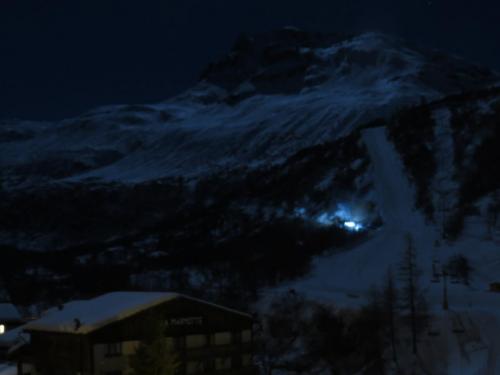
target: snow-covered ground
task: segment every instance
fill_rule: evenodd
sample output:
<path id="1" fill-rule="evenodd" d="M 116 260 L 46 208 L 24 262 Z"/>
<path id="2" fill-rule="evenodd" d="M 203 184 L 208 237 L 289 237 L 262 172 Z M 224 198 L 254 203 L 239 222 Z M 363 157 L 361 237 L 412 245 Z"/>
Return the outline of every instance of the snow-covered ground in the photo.
<path id="1" fill-rule="evenodd" d="M 425 337 L 421 347 L 425 348 L 421 353 L 423 364 L 432 374 L 500 374 L 500 363 L 495 359 L 500 357 L 500 295 L 488 291 L 488 283 L 500 280 L 500 253 L 497 245 L 481 236 L 466 237 L 455 243 L 435 243 L 440 237 L 438 227 L 426 222 L 422 213 L 414 209 L 414 191 L 404 171 L 398 154 L 387 138 L 383 127 L 364 130 L 363 138 L 372 160 L 372 170 L 378 206 L 385 224 L 363 243 L 349 250 L 316 259 L 310 275 L 300 280 L 268 291 L 267 296 L 293 289 L 309 298 L 343 308 L 358 307 L 366 303 L 372 287 L 381 284 L 389 268 L 397 272 L 406 244 L 407 233 L 412 236 L 417 252 L 417 261 L 422 274 L 420 280 L 433 314 L 433 331 L 438 331 L 439 335 Z M 469 258 L 473 267 L 471 285 L 448 283 L 449 311 L 442 310 L 443 280 L 433 282 L 432 262 L 445 263 L 453 254 L 464 254 Z M 453 332 L 458 326 L 463 327 L 464 333 Z"/>

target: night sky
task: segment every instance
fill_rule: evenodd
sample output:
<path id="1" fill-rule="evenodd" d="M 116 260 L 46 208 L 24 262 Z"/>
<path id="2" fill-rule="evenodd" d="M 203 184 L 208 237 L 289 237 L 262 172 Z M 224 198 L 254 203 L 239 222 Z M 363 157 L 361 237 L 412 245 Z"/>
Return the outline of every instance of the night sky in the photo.
<path id="1" fill-rule="evenodd" d="M 100 105 L 123 103 L 143 103 L 163 100 L 193 84 L 206 64 L 221 56 L 228 50 L 239 33 L 266 31 L 290 25 L 313 31 L 354 31 L 377 30 L 395 34 L 427 47 L 436 47 L 461 55 L 470 60 L 500 70 L 500 1 L 485 0 L 244 0 L 0 0 L 0 118 L 20 118 L 38 120 L 54 120 L 74 115 Z"/>

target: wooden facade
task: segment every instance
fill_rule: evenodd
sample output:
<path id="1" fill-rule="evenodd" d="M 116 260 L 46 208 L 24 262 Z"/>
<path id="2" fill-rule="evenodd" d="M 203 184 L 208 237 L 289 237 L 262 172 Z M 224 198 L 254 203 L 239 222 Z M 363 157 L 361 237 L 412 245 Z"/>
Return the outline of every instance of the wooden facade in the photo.
<path id="1" fill-rule="evenodd" d="M 18 357 L 20 373 L 35 375 L 126 375 L 130 372 L 129 361 L 140 342 L 146 340 L 152 331 L 152 327 L 163 326 L 166 340 L 170 342 L 180 360 L 179 375 L 200 374 L 254 374 L 251 355 L 252 351 L 252 318 L 248 315 L 182 296 L 176 298 L 138 312 L 124 319 L 114 321 L 88 333 L 81 334 L 76 327 L 74 333 L 36 330 L 27 330 L 31 337 L 31 342 L 21 350 Z"/>

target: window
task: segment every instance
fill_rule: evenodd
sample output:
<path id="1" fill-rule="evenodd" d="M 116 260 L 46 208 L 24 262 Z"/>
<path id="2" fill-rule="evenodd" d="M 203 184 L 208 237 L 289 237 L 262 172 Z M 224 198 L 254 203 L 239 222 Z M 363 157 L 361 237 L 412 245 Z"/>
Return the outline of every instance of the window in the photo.
<path id="1" fill-rule="evenodd" d="M 176 340 L 172 337 L 165 337 L 166 345 L 169 349 L 175 349 L 176 347 Z"/>
<path id="2" fill-rule="evenodd" d="M 1 324 L 0 325 L 0 335 L 2 335 L 6 332 L 6 328 L 5 325 Z"/>
<path id="3" fill-rule="evenodd" d="M 213 335 L 213 339 L 214 345 L 219 346 L 226 345 L 230 345 L 232 342 L 232 336 L 231 332 L 218 332 Z"/>
<path id="4" fill-rule="evenodd" d="M 209 372 L 214 371 L 215 367 L 215 364 L 213 359 L 208 359 L 206 360 L 205 360 L 203 365 L 206 372 Z"/>
<path id="5" fill-rule="evenodd" d="M 252 358 L 250 354 L 243 354 L 242 359 L 242 365 L 243 367 L 247 367 L 251 365 L 252 363 Z"/>
<path id="6" fill-rule="evenodd" d="M 218 370 L 222 370 L 231 369 L 231 358 L 216 358 L 215 361 L 215 369 Z"/>
<path id="7" fill-rule="evenodd" d="M 241 333 L 242 342 L 244 343 L 248 343 L 252 341 L 252 331 L 250 330 L 243 330 Z"/>
<path id="8" fill-rule="evenodd" d="M 206 346 L 207 344 L 207 339 L 205 335 L 197 334 L 195 335 L 187 335 L 186 338 L 186 348 L 190 349 L 195 348 L 201 348 Z"/>
<path id="9" fill-rule="evenodd" d="M 121 342 L 119 343 L 108 343 L 106 347 L 106 357 L 110 357 L 121 356 L 122 354 L 122 344 Z"/>
<path id="10" fill-rule="evenodd" d="M 184 336 L 181 336 L 177 337 L 173 337 L 173 339 L 174 349 L 179 350 L 181 350 L 185 348 L 186 344 L 186 337 Z"/>
<path id="11" fill-rule="evenodd" d="M 204 369 L 204 367 L 203 362 L 199 361 L 188 361 L 186 365 L 186 374 L 190 375 L 193 374 L 198 374 L 203 373 Z"/>

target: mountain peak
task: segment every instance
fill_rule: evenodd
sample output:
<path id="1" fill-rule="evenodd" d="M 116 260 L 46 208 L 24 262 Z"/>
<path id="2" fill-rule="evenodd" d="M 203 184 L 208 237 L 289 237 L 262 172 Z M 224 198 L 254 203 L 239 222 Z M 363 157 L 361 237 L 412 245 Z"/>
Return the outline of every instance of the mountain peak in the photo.
<path id="1" fill-rule="evenodd" d="M 448 56 L 438 52 L 411 47 L 400 39 L 379 32 L 370 32 L 356 35 L 312 33 L 289 27 L 268 33 L 251 36 L 240 34 L 228 55 L 207 67 L 201 75 L 201 80 L 222 88 L 228 92 L 227 103 L 234 104 L 254 94 L 274 95 L 279 94 L 296 94 L 308 89 L 330 83 L 336 83 L 362 79 L 369 85 L 379 80 L 393 81 L 402 80 L 411 85 L 416 84 L 438 95 L 451 93 L 477 87 L 492 79 L 494 73 L 454 57 Z"/>
<path id="2" fill-rule="evenodd" d="M 493 83 L 497 78 L 494 73 L 453 57 L 410 47 L 401 40 L 379 33 L 348 35 L 312 33 L 293 28 L 287 28 L 268 33 L 239 37 L 226 57 L 207 68 L 196 86 L 175 98 L 156 104 L 136 106 L 108 106 L 56 124 L 36 123 L 0 124 L 0 165 L 5 186 L 37 185 L 41 182 L 65 182 L 96 181 L 141 182 L 176 176 L 195 177 L 212 173 L 217 170 L 278 163 L 302 149 L 341 138 L 374 119 L 387 118 L 400 108 L 419 103 L 423 97 L 427 101 Z"/>

